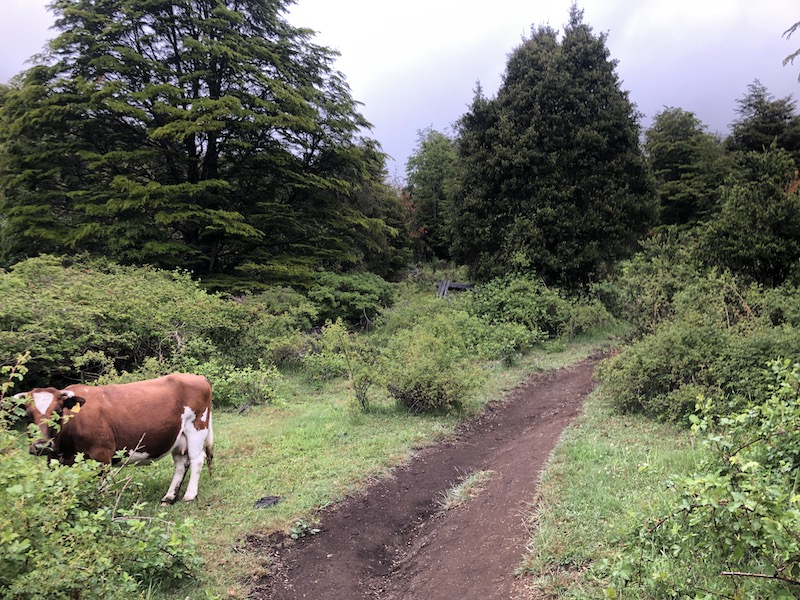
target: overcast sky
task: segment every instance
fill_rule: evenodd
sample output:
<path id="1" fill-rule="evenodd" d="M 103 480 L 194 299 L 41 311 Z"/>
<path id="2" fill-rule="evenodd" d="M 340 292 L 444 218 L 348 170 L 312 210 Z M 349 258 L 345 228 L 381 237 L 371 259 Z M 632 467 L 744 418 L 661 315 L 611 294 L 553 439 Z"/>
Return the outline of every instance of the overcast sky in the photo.
<path id="1" fill-rule="evenodd" d="M 567 21 L 571 0 L 403 0 L 298 0 L 288 18 L 293 24 L 317 30 L 316 42 L 340 51 L 337 68 L 344 73 L 355 98 L 364 104 L 361 111 L 374 125 L 372 135 L 393 159 L 388 163 L 391 177 L 403 177 L 406 161 L 416 144 L 418 131 L 429 126 L 444 132 L 463 114 L 472 99 L 476 81 L 480 81 L 486 95 L 495 96 L 508 56 L 533 26 L 548 25 L 560 30 Z M 775 97 L 798 96 L 800 61 L 783 67 L 782 59 L 800 46 L 800 33 L 788 40 L 781 34 L 800 18 L 800 4 L 794 0 L 583 0 L 584 22 L 608 36 L 607 44 L 624 88 L 648 124 L 653 115 L 668 105 L 692 111 L 713 131 L 725 134 L 735 117 L 736 101 L 746 93 L 748 84 L 758 78 Z M 26 68 L 26 60 L 41 50 L 54 33 L 49 29 L 54 18 L 46 9 L 47 0 L 0 0 L 0 83 Z"/>

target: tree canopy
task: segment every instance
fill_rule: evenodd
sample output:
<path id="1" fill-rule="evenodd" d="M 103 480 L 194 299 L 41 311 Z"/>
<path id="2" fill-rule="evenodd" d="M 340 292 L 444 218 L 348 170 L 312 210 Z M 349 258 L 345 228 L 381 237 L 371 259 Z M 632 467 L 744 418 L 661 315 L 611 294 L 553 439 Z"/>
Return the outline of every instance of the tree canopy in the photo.
<path id="1" fill-rule="evenodd" d="M 238 273 L 266 281 L 307 275 L 317 268 L 341 269 L 356 265 L 371 252 L 391 252 L 398 230 L 385 224 L 383 211 L 398 212 L 386 203 L 386 194 L 376 203 L 364 198 L 380 183 L 385 158 L 376 143 L 361 136 L 368 126 L 342 75 L 331 67 L 336 53 L 312 42 L 313 32 L 290 25 L 283 16 L 291 0 L 53 0 L 58 36 L 51 42 L 48 60 L 25 73 L 20 85 L 4 91 L 0 115 L 0 202 L 6 219 L 0 231 L 5 262 L 40 252 L 86 251 L 110 256 L 125 262 L 185 267 L 209 276 Z"/>
<path id="2" fill-rule="evenodd" d="M 476 276 L 485 278 L 511 271 L 535 271 L 548 281 L 576 287 L 604 274 L 613 261 L 635 250 L 637 239 L 652 226 L 655 211 L 654 190 L 639 144 L 638 116 L 615 71 L 616 62 L 609 57 L 605 34 L 595 35 L 591 27 L 583 22 L 583 13 L 573 5 L 562 38 L 550 27 L 537 28 L 509 57 L 503 82 L 495 99 L 487 99 L 478 87 L 472 104 L 458 124 L 458 146 L 461 165 L 460 188 L 454 199 L 451 216 L 454 256 L 469 265 Z"/>
<path id="3" fill-rule="evenodd" d="M 692 225 L 706 217 L 716 208 L 720 188 L 728 170 L 724 148 L 720 140 L 706 132 L 704 124 L 691 112 L 669 107 L 656 114 L 651 126 L 645 133 L 645 150 L 656 181 L 660 207 L 659 223 L 669 225 Z"/>
<path id="4" fill-rule="evenodd" d="M 455 183 L 457 158 L 454 140 L 447 135 L 432 128 L 427 128 L 418 132 L 417 146 L 406 163 L 407 188 L 413 207 L 413 224 L 417 238 L 423 247 L 417 251 L 423 257 L 429 258 L 433 256 L 446 259 L 449 255 L 449 235 L 445 218 L 448 210 Z"/>
<path id="5" fill-rule="evenodd" d="M 762 152 L 771 147 L 773 143 L 793 154 L 796 160 L 800 157 L 800 118 L 795 114 L 796 103 L 791 96 L 776 99 L 759 80 L 754 80 L 748 87 L 747 93 L 737 101 L 737 110 L 738 118 L 731 126 L 731 134 L 727 140 L 728 147 L 735 151 L 751 151 Z"/>

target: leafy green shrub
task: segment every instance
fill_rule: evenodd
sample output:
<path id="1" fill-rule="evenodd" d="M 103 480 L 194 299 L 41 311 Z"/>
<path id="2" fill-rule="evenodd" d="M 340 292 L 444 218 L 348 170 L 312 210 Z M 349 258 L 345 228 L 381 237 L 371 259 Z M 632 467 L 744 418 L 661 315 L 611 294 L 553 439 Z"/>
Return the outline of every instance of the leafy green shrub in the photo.
<path id="1" fill-rule="evenodd" d="M 540 280 L 531 276 L 517 275 L 510 275 L 495 279 L 476 288 L 473 302 L 469 306 L 472 313 L 493 324 L 506 323 L 517 323 L 523 325 L 533 332 L 544 331 L 550 338 L 559 335 L 568 321 L 570 313 L 570 304 L 558 291 L 549 288 Z"/>
<path id="2" fill-rule="evenodd" d="M 769 383 L 764 373 L 763 367 L 772 357 L 782 354 L 800 355 L 800 328 L 795 323 L 797 308 L 796 292 L 791 288 L 767 291 L 756 285 L 740 288 L 736 279 L 727 274 L 716 274 L 712 272 L 704 279 L 697 278 L 674 296 L 671 302 L 672 318 L 658 324 L 651 334 L 636 341 L 601 366 L 597 375 L 605 384 L 604 388 L 621 410 L 636 411 L 671 420 L 681 420 L 694 411 L 696 393 L 701 391 L 707 395 L 723 394 L 745 401 L 748 393 L 764 391 Z"/>
<path id="3" fill-rule="evenodd" d="M 487 360 L 500 360 L 507 366 L 513 365 L 525 352 L 546 339 L 547 335 L 541 330 L 532 331 L 523 324 L 509 322 L 491 323 L 464 310 L 450 309 L 446 314 L 462 337 L 468 351 L 478 357 Z"/>
<path id="4" fill-rule="evenodd" d="M 51 256 L 43 256 L 20 262 L 7 271 L 0 272 L 0 361 L 10 362 L 16 354 L 30 349 L 32 359 L 27 380 L 32 386 L 94 378 L 110 361 L 117 370 L 136 370 L 148 356 L 167 358 L 179 354 L 187 356 L 194 350 L 201 350 L 199 359 L 207 358 L 208 351 L 223 351 L 237 342 L 237 334 L 246 316 L 240 305 L 204 291 L 185 273 L 119 266 L 107 261 L 73 262 Z"/>
<path id="5" fill-rule="evenodd" d="M 248 366 L 244 367 L 233 367 L 214 361 L 199 364 L 193 372 L 206 376 L 211 381 L 214 405 L 220 407 L 232 407 L 242 411 L 251 406 L 272 403 L 278 400 L 278 387 L 282 379 L 282 375 L 274 365 L 268 365 L 262 362 L 257 368 Z"/>
<path id="6" fill-rule="evenodd" d="M 384 355 L 382 374 L 389 393 L 402 406 L 412 413 L 444 413 L 463 408 L 463 401 L 480 379 L 479 372 L 470 362 L 465 340 L 452 320 L 443 315 L 437 315 L 411 329 L 399 332 L 389 340 Z"/>
<path id="7" fill-rule="evenodd" d="M 701 276 L 696 267 L 692 254 L 693 241 L 690 234 L 680 232 L 676 229 L 668 228 L 642 242 L 642 250 L 630 259 L 622 262 L 620 268 L 620 273 L 610 294 L 606 288 L 605 298 L 614 315 L 631 323 L 639 333 L 651 332 L 659 323 L 672 317 L 674 313 L 672 304 L 675 295 Z"/>
<path id="8" fill-rule="evenodd" d="M 360 409 L 365 412 L 369 410 L 369 390 L 377 380 L 376 372 L 379 353 L 365 338 L 348 331 L 339 318 L 334 322 L 326 322 L 315 342 L 315 350 L 304 357 L 303 364 L 314 379 L 325 380 L 333 377 L 346 376 Z"/>
<path id="9" fill-rule="evenodd" d="M 275 402 L 279 399 L 278 390 L 282 376 L 276 366 L 262 362 L 256 367 L 237 367 L 225 364 L 214 358 L 203 362 L 192 359 L 177 361 L 160 361 L 154 357 L 147 358 L 140 368 L 134 371 L 108 372 L 98 378 L 95 383 L 99 385 L 126 383 L 155 378 L 174 372 L 190 372 L 207 377 L 212 385 L 213 406 L 233 408 L 242 411 L 251 406 Z"/>
<path id="10" fill-rule="evenodd" d="M 615 571 L 617 588 L 638 586 L 643 597 L 795 598 L 800 588 L 800 496 L 797 491 L 800 466 L 800 364 L 782 360 L 771 363 L 772 389 L 764 394 L 753 393 L 748 407 L 731 406 L 731 411 L 720 417 L 719 400 L 703 402 L 701 414 L 692 417 L 694 431 L 702 436 L 709 453 L 694 475 L 677 479 L 674 483 L 680 494 L 673 511 L 644 525 Z"/>
<path id="11" fill-rule="evenodd" d="M 612 325 L 616 320 L 603 303 L 599 299 L 579 298 L 571 302 L 568 319 L 563 328 L 563 333 L 569 338 L 587 334 L 594 330 Z"/>
<path id="12" fill-rule="evenodd" d="M 133 487 L 130 481 L 117 479 L 118 471 L 111 472 L 92 461 L 79 461 L 70 468 L 29 455 L 20 435 L 9 428 L 11 417 L 21 408 L 13 397 L 6 395 L 14 382 L 7 379 L 0 394 L 0 597 L 15 600 L 62 598 L 102 599 L 111 597 L 142 598 L 148 587 L 158 588 L 193 575 L 200 562 L 191 534 L 192 520 L 170 522 L 142 515 L 143 503 L 129 500 Z M 4 368 L 4 374 L 18 379 L 22 372 Z"/>
<path id="13" fill-rule="evenodd" d="M 236 299 L 242 306 L 248 318 L 241 323 L 242 332 L 237 338 L 237 344 L 226 351 L 226 358 L 240 366 L 249 365 L 257 365 L 259 361 L 278 364 L 297 364 L 309 350 L 310 338 L 306 333 L 318 322 L 318 309 L 308 298 L 289 288 L 276 288 L 258 294 L 240 297 Z"/>
<path id="14" fill-rule="evenodd" d="M 374 273 L 356 273 L 340 274 L 329 272 L 320 272 L 317 277 L 314 285 L 308 290 L 308 297 L 319 307 L 319 317 L 323 322 L 340 318 L 349 323 L 371 322 L 383 308 L 391 304 L 394 289 L 393 285 Z"/>

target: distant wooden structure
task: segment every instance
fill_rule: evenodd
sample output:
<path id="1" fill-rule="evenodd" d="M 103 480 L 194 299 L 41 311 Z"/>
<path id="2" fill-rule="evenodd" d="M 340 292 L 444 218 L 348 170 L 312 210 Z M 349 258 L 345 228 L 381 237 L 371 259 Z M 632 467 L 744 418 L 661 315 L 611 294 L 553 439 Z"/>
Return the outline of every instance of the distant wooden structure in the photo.
<path id="1" fill-rule="evenodd" d="M 474 291 L 474 285 L 470 283 L 466 283 L 452 282 L 448 280 L 444 280 L 437 282 L 437 297 L 444 298 L 449 296 L 449 290 L 458 291 Z"/>

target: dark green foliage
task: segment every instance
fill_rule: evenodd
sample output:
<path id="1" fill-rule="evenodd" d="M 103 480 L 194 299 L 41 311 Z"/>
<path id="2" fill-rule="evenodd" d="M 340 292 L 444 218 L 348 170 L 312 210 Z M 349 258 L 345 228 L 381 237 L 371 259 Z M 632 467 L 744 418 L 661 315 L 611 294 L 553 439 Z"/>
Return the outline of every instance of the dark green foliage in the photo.
<path id="1" fill-rule="evenodd" d="M 597 37 L 582 19 L 582 14 L 574 5 L 561 41 L 551 27 L 538 28 L 509 57 L 504 80 L 495 100 L 485 98 L 479 87 L 469 111 L 458 123 L 458 147 L 460 159 L 460 183 L 450 215 L 453 257 L 469 266 L 475 276 L 486 279 L 510 272 L 531 270 L 541 275 L 547 283 L 575 289 L 603 277 L 615 261 L 635 251 L 637 239 L 653 224 L 656 206 L 652 182 L 639 146 L 637 117 L 626 92 L 622 90 L 602 34 Z"/>
<path id="2" fill-rule="evenodd" d="M 775 145 L 789 152 L 795 160 L 800 159 L 800 116 L 795 114 L 796 103 L 790 96 L 776 100 L 757 79 L 748 86 L 748 93 L 737 102 L 739 119 L 732 124 L 732 132 L 726 142 L 730 150 L 762 152 Z"/>
<path id="3" fill-rule="evenodd" d="M 796 164 L 787 152 L 773 148 L 765 152 L 752 152 L 741 155 L 741 180 L 723 187 L 719 214 L 710 220 L 700 233 L 700 256 L 706 262 L 767 285 L 779 285 L 792 275 L 800 275 L 800 194 Z"/>
<path id="4" fill-rule="evenodd" d="M 360 273 L 340 274 L 323 272 L 316 275 L 314 284 L 307 293 L 309 299 L 319 307 L 319 317 L 320 321 L 333 320 L 340 317 L 351 323 L 368 323 L 378 315 L 382 309 L 391 304 L 393 293 L 393 285 L 373 273 Z"/>
<path id="5" fill-rule="evenodd" d="M 654 117 L 653 124 L 645 133 L 645 149 L 656 180 L 656 185 L 660 203 L 659 223 L 667 225 L 692 225 L 706 218 L 715 210 L 719 194 L 718 190 L 730 168 L 721 142 L 705 131 L 705 127 L 693 113 L 677 108 L 666 108 Z"/>
<path id="6" fill-rule="evenodd" d="M 417 146 L 406 163 L 407 189 L 412 209 L 410 223 L 412 236 L 416 241 L 416 253 L 418 259 L 429 260 L 434 257 L 445 259 L 449 257 L 449 235 L 446 220 L 455 184 L 457 154 L 454 140 L 447 135 L 430 128 L 418 132 Z"/>
<path id="7" fill-rule="evenodd" d="M 5 263 L 44 252 L 87 251 L 127 263 L 186 268 L 196 273 L 234 275 L 266 283 L 307 280 L 318 268 L 347 269 L 379 254 L 391 266 L 396 229 L 383 222 L 388 207 L 381 181 L 384 157 L 374 142 L 357 138 L 368 124 L 360 114 L 342 75 L 332 69 L 335 52 L 312 43 L 310 31 L 293 27 L 285 20 L 288 0 L 188 0 L 180 2 L 57 0 L 52 3 L 59 35 L 52 41 L 46 62 L 27 71 L 20 85 L 4 91 L 0 108 L 0 204 L 4 217 L 1 247 Z"/>

